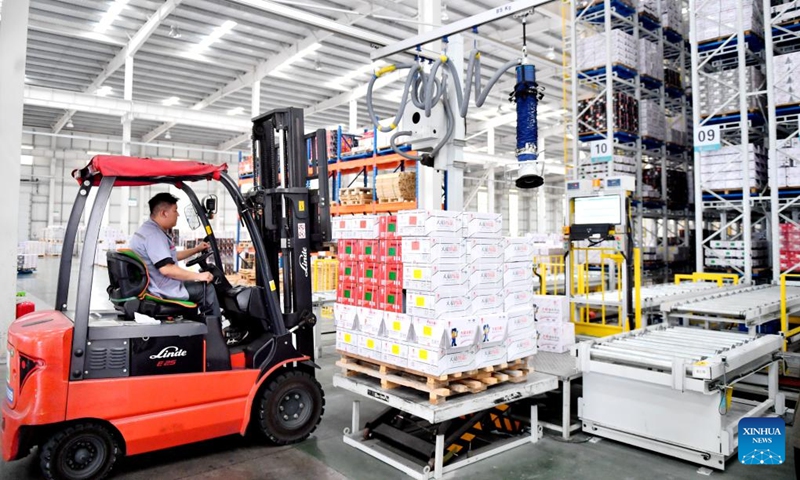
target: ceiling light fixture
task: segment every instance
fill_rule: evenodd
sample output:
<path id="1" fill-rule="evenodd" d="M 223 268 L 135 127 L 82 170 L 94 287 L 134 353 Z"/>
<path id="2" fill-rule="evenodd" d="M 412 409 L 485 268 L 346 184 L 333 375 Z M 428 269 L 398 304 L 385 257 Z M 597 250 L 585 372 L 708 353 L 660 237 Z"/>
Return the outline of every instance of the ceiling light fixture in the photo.
<path id="1" fill-rule="evenodd" d="M 192 47 L 192 54 L 198 54 L 207 49 L 211 45 L 219 40 L 223 36 L 231 31 L 237 24 L 236 22 L 228 20 L 220 26 L 215 28 L 210 34 L 205 37 L 198 43 Z"/>
<path id="2" fill-rule="evenodd" d="M 106 31 L 115 20 L 116 20 L 123 9 L 128 2 L 128 0 L 115 0 L 109 7 L 109 8 L 95 27 L 95 32 L 102 33 Z"/>
<path id="3" fill-rule="evenodd" d="M 170 28 L 169 34 L 168 32 L 169 37 L 176 39 L 181 38 L 181 34 L 180 31 L 177 26 L 173 24 Z"/>
<path id="4" fill-rule="evenodd" d="M 170 140 L 172 138 L 169 130 L 167 130 L 165 136 L 163 137 L 167 140 Z"/>
<path id="5" fill-rule="evenodd" d="M 322 45 L 318 43 L 315 43 L 305 48 L 292 55 L 283 62 L 277 67 L 271 71 L 268 75 L 278 77 L 285 78 L 289 77 L 282 71 L 288 68 L 294 63 L 306 57 L 310 54 L 320 49 Z"/>
<path id="6" fill-rule="evenodd" d="M 553 46 L 550 46 L 548 50 L 546 56 L 549 60 L 554 60 L 556 57 L 555 50 Z"/>
<path id="7" fill-rule="evenodd" d="M 231 116 L 240 115 L 244 113 L 244 108 L 242 107 L 237 107 L 227 111 L 227 115 Z"/>
<path id="8" fill-rule="evenodd" d="M 180 98 L 175 96 L 173 96 L 166 99 L 162 100 L 162 105 L 167 106 L 172 106 L 177 104 L 180 102 Z"/>
<path id="9" fill-rule="evenodd" d="M 317 71 L 321 71 L 322 69 L 322 65 L 318 58 L 315 62 L 315 70 Z"/>
<path id="10" fill-rule="evenodd" d="M 72 120 L 70 119 L 66 125 L 66 126 L 68 129 L 72 129 L 74 126 Z"/>
<path id="11" fill-rule="evenodd" d="M 102 86 L 102 87 L 96 90 L 95 95 L 103 97 L 107 96 L 112 93 L 113 89 L 112 87 L 108 86 Z"/>
<path id="12" fill-rule="evenodd" d="M 447 6 L 446 2 L 442 2 L 441 13 L 441 22 L 445 22 L 449 20 L 449 16 L 447 12 Z"/>
<path id="13" fill-rule="evenodd" d="M 351 87 L 345 86 L 344 83 L 352 80 L 356 77 L 368 73 L 374 73 L 374 71 L 386 65 L 386 62 L 380 60 L 372 64 L 365 65 L 355 70 L 353 70 L 342 76 L 336 78 L 329 82 L 325 83 L 325 87 L 336 90 L 347 91 L 351 89 Z"/>

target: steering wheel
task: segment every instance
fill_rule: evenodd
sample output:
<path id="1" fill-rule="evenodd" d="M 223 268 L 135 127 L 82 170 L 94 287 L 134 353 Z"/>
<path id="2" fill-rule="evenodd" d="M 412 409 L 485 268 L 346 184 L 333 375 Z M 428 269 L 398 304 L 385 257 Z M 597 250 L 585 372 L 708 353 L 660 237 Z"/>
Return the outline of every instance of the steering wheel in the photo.
<path id="1" fill-rule="evenodd" d="M 186 263 L 186 266 L 189 267 L 200 264 L 201 262 L 205 262 L 205 260 L 209 258 L 213 253 L 213 250 L 210 249 L 205 252 L 194 258 Z"/>

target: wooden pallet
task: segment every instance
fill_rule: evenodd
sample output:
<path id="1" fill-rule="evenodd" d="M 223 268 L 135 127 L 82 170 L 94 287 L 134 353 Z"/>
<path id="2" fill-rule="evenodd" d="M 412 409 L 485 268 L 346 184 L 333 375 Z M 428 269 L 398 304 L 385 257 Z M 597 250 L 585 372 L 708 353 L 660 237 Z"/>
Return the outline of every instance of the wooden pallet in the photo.
<path id="1" fill-rule="evenodd" d="M 710 191 L 719 194 L 729 195 L 730 194 L 738 194 L 744 191 L 741 189 L 710 189 Z M 756 194 L 764 188 L 762 187 L 751 187 L 749 189 L 751 194 Z"/>
<path id="2" fill-rule="evenodd" d="M 339 196 L 342 197 L 356 196 L 367 195 L 372 196 L 373 190 L 372 188 L 364 187 L 348 187 L 344 188 L 339 188 Z"/>
<path id="3" fill-rule="evenodd" d="M 427 374 L 375 360 L 344 352 L 338 351 L 343 356 L 335 365 L 342 368 L 345 376 L 367 375 L 379 379 L 382 388 L 388 390 L 400 387 L 406 387 L 428 394 L 430 403 L 437 404 L 452 395 L 464 393 L 478 393 L 484 391 L 490 386 L 507 382 L 514 383 L 526 382 L 528 374 L 534 369 L 528 365 L 530 357 L 520 359 L 510 362 L 459 373 L 437 376 Z"/>
<path id="4" fill-rule="evenodd" d="M 365 205 L 372 204 L 374 201 L 371 194 L 367 195 L 359 196 L 344 196 L 340 197 L 340 205 Z"/>

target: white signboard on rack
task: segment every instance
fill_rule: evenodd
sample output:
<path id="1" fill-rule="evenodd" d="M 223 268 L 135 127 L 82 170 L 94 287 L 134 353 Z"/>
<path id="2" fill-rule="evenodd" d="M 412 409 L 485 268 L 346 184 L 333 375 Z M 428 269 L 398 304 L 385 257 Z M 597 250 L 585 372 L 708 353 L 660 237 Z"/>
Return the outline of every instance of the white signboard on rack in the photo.
<path id="1" fill-rule="evenodd" d="M 694 148 L 695 152 L 700 152 L 717 150 L 721 148 L 721 144 L 720 125 L 706 125 L 704 126 L 697 126 L 694 130 Z"/>
<path id="2" fill-rule="evenodd" d="M 608 162 L 612 160 L 613 150 L 613 139 L 607 138 L 597 140 L 595 141 L 589 142 L 590 154 L 591 162 L 594 163 Z"/>

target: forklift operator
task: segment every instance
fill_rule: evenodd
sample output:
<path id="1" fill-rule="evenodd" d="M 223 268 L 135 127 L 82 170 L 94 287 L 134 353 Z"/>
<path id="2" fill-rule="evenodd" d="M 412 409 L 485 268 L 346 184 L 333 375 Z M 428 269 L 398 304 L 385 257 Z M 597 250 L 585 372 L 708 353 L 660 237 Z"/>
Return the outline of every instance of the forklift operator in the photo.
<path id="1" fill-rule="evenodd" d="M 150 281 L 149 292 L 155 295 L 170 299 L 187 300 L 197 303 L 203 316 L 221 316 L 219 303 L 213 285 L 205 286 L 200 283 L 211 283 L 214 278 L 211 272 L 195 272 L 179 267 L 176 263 L 209 248 L 209 243 L 202 242 L 194 248 L 178 252 L 168 231 L 176 226 L 179 214 L 177 206 L 178 198 L 166 192 L 155 195 L 149 201 L 150 217 L 132 236 L 130 246 L 146 265 Z"/>

